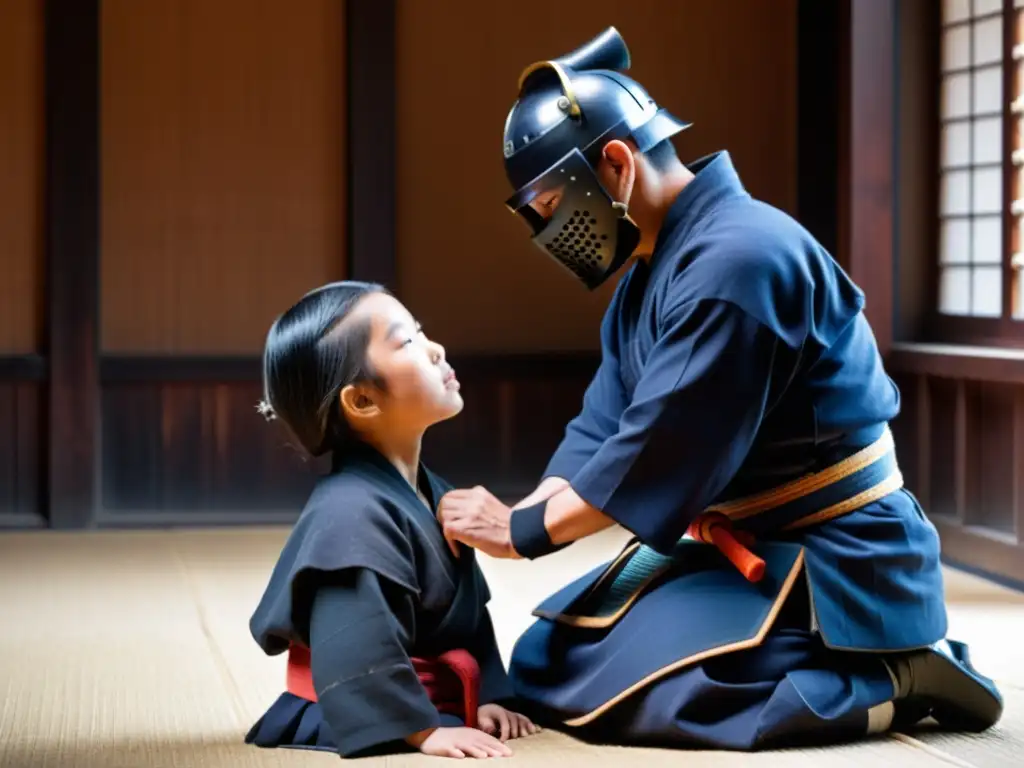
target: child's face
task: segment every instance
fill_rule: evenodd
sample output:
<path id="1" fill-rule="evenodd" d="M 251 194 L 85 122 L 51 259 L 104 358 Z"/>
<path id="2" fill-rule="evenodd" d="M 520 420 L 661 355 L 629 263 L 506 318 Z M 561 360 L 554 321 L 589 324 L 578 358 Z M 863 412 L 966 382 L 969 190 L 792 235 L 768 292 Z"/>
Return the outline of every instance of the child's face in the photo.
<path id="1" fill-rule="evenodd" d="M 444 348 L 426 337 L 408 310 L 396 298 L 383 294 L 371 294 L 360 301 L 353 314 L 370 320 L 370 337 L 367 352 L 368 362 L 385 387 L 385 391 L 372 390 L 367 394 L 374 407 L 367 415 L 372 415 L 373 428 L 408 430 L 424 430 L 431 425 L 457 415 L 463 408 L 460 386 L 452 368 L 446 361 Z"/>

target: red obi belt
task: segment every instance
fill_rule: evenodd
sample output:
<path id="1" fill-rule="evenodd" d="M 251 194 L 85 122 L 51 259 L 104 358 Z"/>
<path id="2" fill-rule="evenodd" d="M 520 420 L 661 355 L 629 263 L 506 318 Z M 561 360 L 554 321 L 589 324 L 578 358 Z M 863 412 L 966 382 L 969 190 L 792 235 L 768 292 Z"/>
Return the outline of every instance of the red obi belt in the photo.
<path id="1" fill-rule="evenodd" d="M 430 700 L 439 712 L 456 716 L 462 719 L 467 727 L 477 728 L 477 712 L 479 705 L 480 672 L 478 663 L 471 654 L 464 650 L 456 649 L 431 659 L 411 658 L 413 666 Z M 289 648 L 286 683 L 287 691 L 293 695 L 316 703 L 317 697 L 312 679 L 309 648 L 299 645 L 293 645 Z"/>

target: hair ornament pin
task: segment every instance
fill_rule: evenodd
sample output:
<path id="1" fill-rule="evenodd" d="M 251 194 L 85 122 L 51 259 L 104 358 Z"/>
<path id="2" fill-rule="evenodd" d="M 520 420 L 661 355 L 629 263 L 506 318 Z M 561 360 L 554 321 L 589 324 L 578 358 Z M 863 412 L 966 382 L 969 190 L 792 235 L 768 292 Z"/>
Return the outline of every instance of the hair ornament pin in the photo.
<path id="1" fill-rule="evenodd" d="M 270 421 L 276 419 L 276 414 L 272 406 L 266 400 L 261 400 L 256 407 L 257 412 L 265 418 L 265 420 Z"/>

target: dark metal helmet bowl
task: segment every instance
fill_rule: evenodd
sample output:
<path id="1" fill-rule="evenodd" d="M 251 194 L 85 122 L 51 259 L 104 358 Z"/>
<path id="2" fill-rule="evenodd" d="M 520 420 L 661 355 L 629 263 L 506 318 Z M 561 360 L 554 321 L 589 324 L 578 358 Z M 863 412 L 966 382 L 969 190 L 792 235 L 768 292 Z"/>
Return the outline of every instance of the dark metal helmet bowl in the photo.
<path id="1" fill-rule="evenodd" d="M 558 59 L 533 63 L 520 76 L 518 97 L 509 114 L 504 127 L 504 160 L 506 175 L 515 192 L 505 204 L 530 227 L 533 242 L 579 278 L 591 290 L 597 288 L 629 258 L 639 242 L 640 233 L 624 204 L 615 202 L 593 172 L 608 141 L 631 139 L 642 153 L 690 126 L 659 107 L 640 84 L 620 73 L 630 67 L 630 52 L 618 31 L 611 26 L 587 44 Z M 561 201 L 550 218 L 545 218 L 529 205 L 538 195 L 561 189 Z"/>

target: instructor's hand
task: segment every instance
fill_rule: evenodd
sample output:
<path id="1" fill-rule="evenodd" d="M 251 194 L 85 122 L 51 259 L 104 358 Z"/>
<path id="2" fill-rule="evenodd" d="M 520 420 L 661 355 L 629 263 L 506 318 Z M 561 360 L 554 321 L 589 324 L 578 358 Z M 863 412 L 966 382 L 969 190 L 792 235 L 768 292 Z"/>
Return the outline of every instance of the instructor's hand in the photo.
<path id="1" fill-rule="evenodd" d="M 461 542 L 496 558 L 516 559 L 520 557 L 512 547 L 510 528 L 511 510 L 480 485 L 471 489 L 459 489 L 451 491 L 444 495 L 439 504 L 438 515 L 445 537 L 456 552 L 454 542 Z"/>

